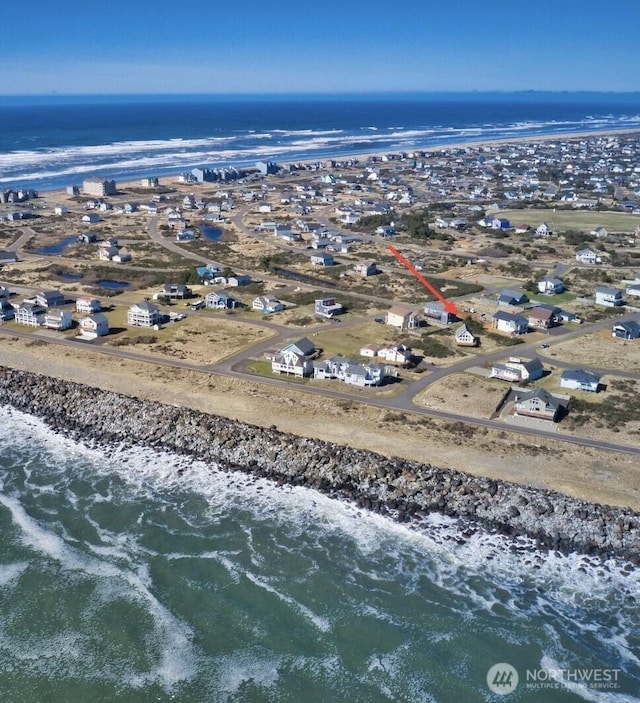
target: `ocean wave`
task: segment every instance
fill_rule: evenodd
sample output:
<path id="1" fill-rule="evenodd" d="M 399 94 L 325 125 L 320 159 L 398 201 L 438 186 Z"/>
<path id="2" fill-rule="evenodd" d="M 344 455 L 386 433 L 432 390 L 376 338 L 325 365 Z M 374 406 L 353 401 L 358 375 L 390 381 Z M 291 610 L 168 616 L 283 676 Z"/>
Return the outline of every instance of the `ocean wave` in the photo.
<path id="1" fill-rule="evenodd" d="M 41 186 L 60 187 L 69 177 L 107 174 L 115 178 L 136 174 L 185 170 L 198 165 L 220 166 L 245 165 L 256 159 L 302 159 L 344 155 L 361 152 L 423 148 L 436 145 L 442 147 L 449 143 L 502 139 L 513 137 L 552 135 L 561 132 L 569 133 L 590 130 L 640 127 L 640 115 L 605 117 L 592 115 L 579 120 L 523 120 L 510 123 L 487 123 L 458 126 L 428 125 L 416 127 L 392 127 L 382 130 L 368 126 L 357 129 L 275 129 L 267 131 L 245 130 L 218 136 L 116 142 L 104 144 L 16 150 L 0 154 L 0 183 L 11 184 L 35 183 Z"/>

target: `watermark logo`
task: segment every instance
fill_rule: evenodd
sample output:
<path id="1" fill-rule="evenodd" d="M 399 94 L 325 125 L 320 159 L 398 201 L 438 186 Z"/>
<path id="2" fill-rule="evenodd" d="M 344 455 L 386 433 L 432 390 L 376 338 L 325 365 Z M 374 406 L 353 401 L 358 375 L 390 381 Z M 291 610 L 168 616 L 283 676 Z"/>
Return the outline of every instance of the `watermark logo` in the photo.
<path id="1" fill-rule="evenodd" d="M 492 692 L 499 695 L 506 695 L 512 693 L 519 684 L 528 690 L 559 689 L 572 691 L 597 690 L 617 690 L 621 688 L 620 681 L 621 668 L 549 668 L 527 669 L 521 681 L 516 669 L 510 664 L 503 662 L 492 666 L 487 673 L 486 680 L 487 685 Z"/>
<path id="2" fill-rule="evenodd" d="M 488 686 L 491 691 L 499 695 L 506 695 L 513 692 L 519 684 L 519 676 L 517 670 L 510 664 L 504 662 L 493 665 L 487 673 L 486 681 Z"/>

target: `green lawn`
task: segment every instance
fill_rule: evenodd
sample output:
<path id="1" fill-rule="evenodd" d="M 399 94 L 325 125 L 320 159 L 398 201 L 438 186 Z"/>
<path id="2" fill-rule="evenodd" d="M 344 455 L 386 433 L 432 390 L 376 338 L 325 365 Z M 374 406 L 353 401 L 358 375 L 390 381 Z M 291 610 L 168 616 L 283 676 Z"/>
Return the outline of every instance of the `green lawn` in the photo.
<path id="1" fill-rule="evenodd" d="M 618 212 L 604 212 L 573 210 L 549 209 L 523 209 L 521 210 L 500 210 L 493 213 L 502 218 L 509 219 L 512 225 L 527 223 L 534 229 L 540 224 L 544 222 L 550 226 L 553 231 L 577 230 L 589 233 L 598 226 L 602 226 L 610 233 L 632 233 L 640 222 L 640 217 L 628 213 Z"/>

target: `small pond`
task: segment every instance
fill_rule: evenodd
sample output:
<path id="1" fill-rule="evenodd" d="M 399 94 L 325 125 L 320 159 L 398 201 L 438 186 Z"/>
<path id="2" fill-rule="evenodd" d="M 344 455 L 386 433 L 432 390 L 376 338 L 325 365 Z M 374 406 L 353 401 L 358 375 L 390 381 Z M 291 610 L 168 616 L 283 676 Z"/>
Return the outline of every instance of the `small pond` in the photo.
<path id="1" fill-rule="evenodd" d="M 44 255 L 55 255 L 60 254 L 69 246 L 77 241 L 77 235 L 72 235 L 74 236 L 69 236 L 55 244 L 38 248 L 36 251 L 36 253 Z"/>
<path id="2" fill-rule="evenodd" d="M 109 279 L 103 279 L 96 281 L 95 286 L 102 288 L 116 290 L 120 290 L 128 288 L 131 284 L 128 282 Z"/>
<path id="3" fill-rule="evenodd" d="M 219 241 L 222 235 L 222 230 L 216 227 L 208 226 L 205 225 L 201 227 L 202 236 L 209 241 Z"/>

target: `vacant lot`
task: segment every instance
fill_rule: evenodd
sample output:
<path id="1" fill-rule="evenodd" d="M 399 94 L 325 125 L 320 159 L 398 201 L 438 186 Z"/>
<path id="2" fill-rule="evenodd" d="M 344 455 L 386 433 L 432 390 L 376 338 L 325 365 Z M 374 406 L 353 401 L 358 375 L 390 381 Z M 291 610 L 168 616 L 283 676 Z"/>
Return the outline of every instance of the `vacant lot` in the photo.
<path id="1" fill-rule="evenodd" d="M 157 331 L 145 328 L 130 328 L 120 333 L 108 342 L 111 346 L 122 346 L 140 353 L 173 358 L 199 365 L 207 365 L 216 363 L 229 356 L 258 342 L 268 339 L 272 334 L 270 330 L 233 319 L 204 317 L 193 314 L 181 321 L 168 323 L 161 329 Z M 126 319 L 126 310 L 118 309 L 109 314 L 110 324 L 122 328 Z"/>
<path id="2" fill-rule="evenodd" d="M 638 217 L 627 213 L 617 212 L 600 212 L 556 209 L 523 209 L 521 210 L 502 210 L 494 212 L 498 217 L 509 219 L 512 223 L 527 222 L 534 228 L 543 222 L 550 226 L 552 230 L 561 232 L 569 230 L 577 230 L 589 233 L 597 227 L 602 226 L 610 233 L 632 233 L 640 222 Z"/>
<path id="3" fill-rule="evenodd" d="M 605 329 L 594 333 L 582 336 L 578 343 L 574 340 L 554 345 L 550 350 L 539 350 L 540 355 L 554 358 L 580 366 L 626 371 L 640 371 L 640 340 L 625 341 L 613 338 L 609 329 Z"/>
<path id="4" fill-rule="evenodd" d="M 510 386 L 496 379 L 486 379 L 461 373 L 448 376 L 428 387 L 414 399 L 417 404 L 429 408 L 481 418 L 490 418 L 496 410 L 500 402 Z"/>

